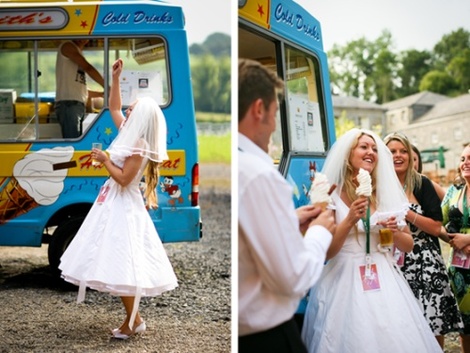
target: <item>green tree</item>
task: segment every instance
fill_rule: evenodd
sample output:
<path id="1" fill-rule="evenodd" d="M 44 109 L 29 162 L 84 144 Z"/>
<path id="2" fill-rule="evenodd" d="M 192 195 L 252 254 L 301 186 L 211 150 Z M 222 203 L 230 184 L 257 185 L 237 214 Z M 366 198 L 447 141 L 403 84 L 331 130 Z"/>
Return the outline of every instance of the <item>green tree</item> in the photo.
<path id="1" fill-rule="evenodd" d="M 427 73 L 423 78 L 420 83 L 419 90 L 422 91 L 429 91 L 441 94 L 448 94 L 456 89 L 457 85 L 454 79 L 447 73 L 443 71 L 434 70 Z"/>
<path id="2" fill-rule="evenodd" d="M 229 35 L 221 33 L 214 33 L 209 35 L 204 42 L 204 46 L 207 48 L 209 53 L 216 57 L 229 56 L 231 55 L 231 40 Z"/>
<path id="3" fill-rule="evenodd" d="M 222 33 L 218 33 L 216 32 L 208 36 L 202 44 L 197 43 L 193 44 L 189 47 L 189 51 L 191 55 L 206 55 L 210 54 L 216 57 L 231 56 L 231 38 L 229 35 Z"/>
<path id="4" fill-rule="evenodd" d="M 372 75 L 375 85 L 374 89 L 377 103 L 383 103 L 394 99 L 395 97 L 393 92 L 394 88 L 393 82 L 396 75 L 396 55 L 390 51 L 386 46 L 379 51 L 375 60 L 375 69 Z"/>
<path id="5" fill-rule="evenodd" d="M 453 58 L 459 56 L 461 52 L 465 50 L 470 48 L 470 32 L 462 28 L 457 29 L 459 30 L 454 31 L 449 34 L 443 36 L 441 40 L 434 46 L 433 55 L 434 53 L 433 63 L 434 69 L 443 70 L 451 62 Z"/>
<path id="6" fill-rule="evenodd" d="M 336 137 L 338 138 L 348 131 L 355 127 L 355 125 L 353 121 L 349 119 L 348 119 L 346 111 L 342 111 L 340 116 L 339 117 L 335 119 L 335 125 Z"/>
<path id="7" fill-rule="evenodd" d="M 470 88 L 470 49 L 467 48 L 463 50 L 456 56 L 451 60 L 447 67 L 447 71 L 454 79 L 458 89 L 458 93 L 467 93 Z"/>
<path id="8" fill-rule="evenodd" d="M 231 83 L 230 68 L 230 57 L 216 58 L 211 55 L 206 55 L 202 57 L 193 58 L 191 67 L 195 106 L 197 111 L 228 113 L 230 112 L 230 91 Z"/>
<path id="9" fill-rule="evenodd" d="M 396 94 L 397 98 L 404 97 L 419 92 L 419 86 L 422 78 L 430 70 L 431 64 L 431 53 L 427 51 L 420 51 L 413 49 L 401 52 L 398 60 L 400 63 L 400 67 L 397 74 L 400 82 L 400 86 L 396 88 Z"/>
<path id="10" fill-rule="evenodd" d="M 189 47 L 189 51 L 191 55 L 204 55 L 208 53 L 207 49 L 202 45 L 197 43 L 194 44 L 193 44 Z"/>
<path id="11" fill-rule="evenodd" d="M 393 98 L 394 81 L 396 77 L 397 67 L 397 62 L 396 55 L 392 50 L 392 37 L 390 31 L 384 30 L 378 38 L 374 41 L 368 41 L 365 37 L 349 42 L 343 47 L 334 45 L 332 50 L 328 53 L 330 60 L 330 74 L 332 85 L 331 90 L 336 94 L 344 94 L 364 99 L 370 101 L 385 102 Z"/>

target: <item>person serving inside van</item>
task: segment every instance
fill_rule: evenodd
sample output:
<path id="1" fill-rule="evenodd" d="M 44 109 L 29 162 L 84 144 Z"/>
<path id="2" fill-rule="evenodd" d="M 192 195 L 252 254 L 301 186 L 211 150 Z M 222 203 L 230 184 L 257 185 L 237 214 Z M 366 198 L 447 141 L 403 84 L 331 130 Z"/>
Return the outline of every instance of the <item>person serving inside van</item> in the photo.
<path id="1" fill-rule="evenodd" d="M 71 41 L 66 41 L 59 46 L 56 63 L 56 86 L 55 107 L 56 115 L 60 124 L 63 138 L 74 138 L 79 137 L 82 133 L 82 125 L 85 115 L 87 98 L 103 97 L 103 92 L 91 91 L 87 90 L 86 75 L 87 74 L 104 88 L 104 78 L 86 59 L 83 55 L 82 51 L 89 40 L 85 39 L 78 39 Z"/>

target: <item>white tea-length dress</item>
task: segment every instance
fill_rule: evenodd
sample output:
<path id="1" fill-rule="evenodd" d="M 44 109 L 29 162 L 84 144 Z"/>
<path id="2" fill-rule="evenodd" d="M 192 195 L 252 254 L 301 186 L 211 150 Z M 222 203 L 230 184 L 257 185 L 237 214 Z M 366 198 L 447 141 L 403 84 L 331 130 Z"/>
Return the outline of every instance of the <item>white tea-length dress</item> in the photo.
<path id="1" fill-rule="evenodd" d="M 149 214 L 145 206 L 139 184 L 148 160 L 144 158 L 140 169 L 131 183 L 123 187 L 110 178 L 105 182 L 104 187 L 109 187 L 104 201 L 99 203 L 97 198 L 78 232 L 62 256 L 59 268 L 62 272 L 62 277 L 67 281 L 79 286 L 78 302 L 83 301 L 86 287 L 118 296 L 134 296 L 138 304 L 140 297 L 155 296 L 177 287 L 177 279 L 165 250 Z M 125 159 L 117 160 L 111 155 L 111 159 L 114 164 L 122 168 Z"/>
<path id="2" fill-rule="evenodd" d="M 362 283 L 360 267 L 365 264 L 366 246 L 366 232 L 361 220 L 352 228 L 339 253 L 325 265 L 319 280 L 311 290 L 305 316 L 302 334 L 302 338 L 306 345 L 309 353 L 408 353 L 412 352 L 421 353 L 442 352 L 425 318 L 421 309 L 406 280 L 398 269 L 390 252 L 379 252 L 378 247 L 378 216 L 375 212 L 370 218 L 370 246 L 372 263 L 376 265 L 380 289 L 365 291 Z M 336 211 L 336 219 L 338 224 L 344 220 L 350 210 L 337 193 L 333 194 Z"/>

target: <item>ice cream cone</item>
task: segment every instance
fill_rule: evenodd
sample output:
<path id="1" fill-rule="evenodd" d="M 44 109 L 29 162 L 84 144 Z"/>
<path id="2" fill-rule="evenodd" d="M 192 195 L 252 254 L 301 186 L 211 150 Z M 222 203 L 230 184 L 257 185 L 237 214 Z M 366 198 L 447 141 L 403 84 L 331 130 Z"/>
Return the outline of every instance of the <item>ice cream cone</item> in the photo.
<path id="1" fill-rule="evenodd" d="M 5 178 L 0 186 L 0 225 L 18 216 L 26 213 L 38 206 L 37 202 L 21 187 L 16 178 L 13 177 L 9 178 Z"/>

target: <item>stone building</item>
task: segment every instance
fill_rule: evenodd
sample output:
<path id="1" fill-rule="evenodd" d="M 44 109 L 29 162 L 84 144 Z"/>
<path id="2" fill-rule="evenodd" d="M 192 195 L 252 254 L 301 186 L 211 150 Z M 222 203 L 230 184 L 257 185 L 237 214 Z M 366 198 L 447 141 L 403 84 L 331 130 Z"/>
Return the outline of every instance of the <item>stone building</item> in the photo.
<path id="1" fill-rule="evenodd" d="M 423 165 L 423 172 L 444 184 L 452 182 L 458 165 L 463 145 L 470 141 L 470 94 L 466 94 L 453 98 L 444 97 L 433 94 L 428 96 L 428 92 L 423 92 L 417 95 L 427 93 L 426 104 L 417 104 L 409 100 L 410 106 L 402 106 L 401 111 L 405 113 L 427 111 L 419 116 L 412 115 L 407 124 L 401 120 L 397 114 L 398 109 L 397 100 L 383 105 L 390 108 L 387 112 L 388 132 L 397 131 L 404 133 L 423 153 L 423 159 L 429 161 Z M 443 166 L 439 161 L 439 151 L 440 147 L 443 152 L 444 162 Z M 417 103 L 422 103 L 424 100 L 416 100 Z M 411 96 L 401 99 L 407 101 Z M 399 121 L 396 123 L 394 117 Z M 391 110 L 390 107 L 397 107 Z M 432 100 L 436 101 L 432 105 Z"/>
<path id="2" fill-rule="evenodd" d="M 443 185 L 447 185 L 453 181 L 459 161 L 463 145 L 470 142 L 470 94 L 466 94 L 453 98 L 431 92 L 421 92 L 381 105 L 364 101 L 354 97 L 347 97 L 333 96 L 333 106 L 335 118 L 345 114 L 348 120 L 354 121 L 355 126 L 372 130 L 383 137 L 392 132 L 403 132 L 420 150 L 424 161 L 423 172 Z"/>
<path id="3" fill-rule="evenodd" d="M 378 104 L 365 101 L 355 97 L 349 96 L 341 96 L 333 95 L 332 99 L 334 114 L 335 118 L 339 118 L 342 114 L 346 115 L 347 119 L 353 121 L 355 126 L 371 130 L 381 134 L 384 128 L 385 122 L 385 114 L 386 108 Z"/>

